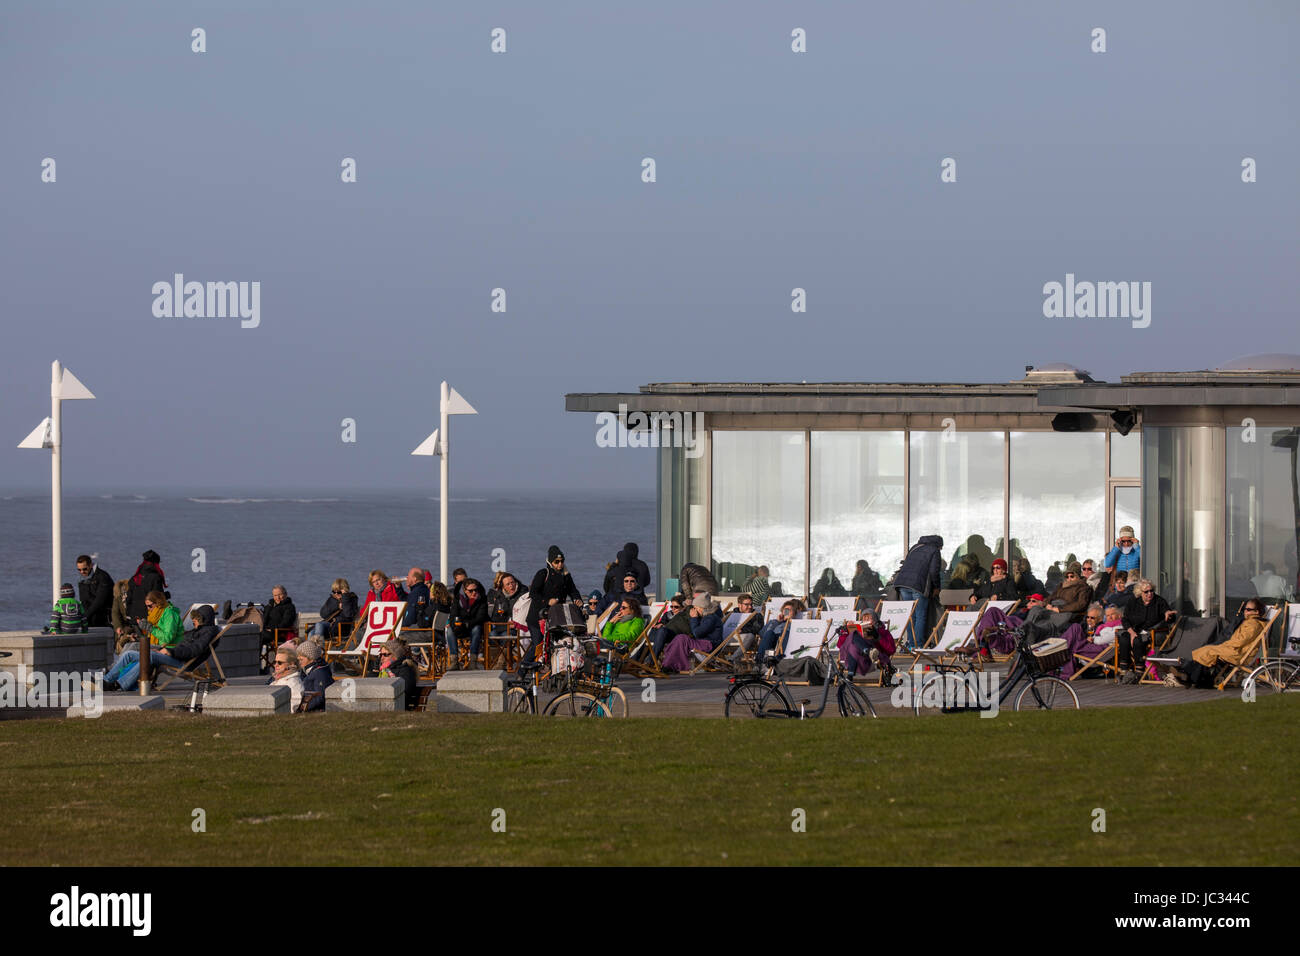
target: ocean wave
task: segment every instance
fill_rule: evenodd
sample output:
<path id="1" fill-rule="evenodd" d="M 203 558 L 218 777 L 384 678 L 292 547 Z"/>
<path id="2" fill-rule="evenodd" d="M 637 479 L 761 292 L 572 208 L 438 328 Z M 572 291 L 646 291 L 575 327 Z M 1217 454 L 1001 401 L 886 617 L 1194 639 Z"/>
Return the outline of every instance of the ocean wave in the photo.
<path id="1" fill-rule="evenodd" d="M 202 498 L 190 497 L 185 500 L 195 503 L 210 504 L 278 503 L 336 503 L 345 500 L 337 497 L 323 498 Z"/>

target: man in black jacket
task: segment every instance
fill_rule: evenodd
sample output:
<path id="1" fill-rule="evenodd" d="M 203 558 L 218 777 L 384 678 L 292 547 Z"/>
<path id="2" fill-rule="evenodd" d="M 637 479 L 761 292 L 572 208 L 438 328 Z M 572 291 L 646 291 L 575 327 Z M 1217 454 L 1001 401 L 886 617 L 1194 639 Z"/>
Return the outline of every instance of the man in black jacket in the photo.
<path id="1" fill-rule="evenodd" d="M 430 590 L 424 578 L 423 570 L 412 566 L 406 578 L 406 606 L 402 623 L 404 628 L 417 628 L 421 629 L 429 627 L 431 619 Z"/>
<path id="2" fill-rule="evenodd" d="M 898 589 L 900 600 L 916 602 L 913 610 L 910 643 L 919 647 L 927 637 L 927 617 L 930 598 L 939 588 L 942 565 L 940 554 L 943 547 L 943 538 L 938 535 L 928 535 L 921 537 L 909 551 L 895 575 L 893 584 Z"/>
<path id="3" fill-rule="evenodd" d="M 616 585 L 617 590 L 613 589 L 606 592 L 596 606 L 595 613 L 599 616 L 610 606 L 628 598 L 635 598 L 642 605 L 650 604 L 639 584 L 636 574 L 633 570 L 629 569 L 625 571 L 620 587 Z"/>
<path id="4" fill-rule="evenodd" d="M 214 623 L 215 616 L 213 608 L 206 604 L 200 604 L 191 613 L 191 618 L 195 626 L 183 636 L 179 643 L 170 648 L 158 647 L 154 649 L 156 653 L 174 658 L 178 664 L 196 659 L 200 660 L 207 655 L 213 640 L 220 632 L 220 628 Z"/>
<path id="5" fill-rule="evenodd" d="M 114 585 L 113 579 L 108 573 L 94 564 L 90 556 L 84 554 L 77 557 L 76 565 L 81 578 L 79 585 L 79 593 L 86 617 L 86 622 L 89 627 L 110 627 L 110 616 Z"/>
<path id="6" fill-rule="evenodd" d="M 615 565 L 608 570 L 604 582 L 604 592 L 617 591 L 623 578 L 628 571 L 633 572 L 636 577 L 639 589 L 643 590 L 649 586 L 651 578 L 649 569 L 646 563 L 639 559 L 639 546 L 634 542 L 628 542 L 618 554 Z"/>

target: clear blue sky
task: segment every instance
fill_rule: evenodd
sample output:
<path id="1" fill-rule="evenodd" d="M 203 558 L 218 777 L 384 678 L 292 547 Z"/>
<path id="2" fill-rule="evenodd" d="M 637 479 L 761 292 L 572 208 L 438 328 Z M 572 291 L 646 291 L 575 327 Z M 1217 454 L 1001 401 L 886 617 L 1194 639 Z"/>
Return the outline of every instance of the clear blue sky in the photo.
<path id="1" fill-rule="evenodd" d="M 644 382 L 694 380 L 1006 381 L 1031 364 L 1067 360 L 1109 380 L 1131 370 L 1209 368 L 1236 354 L 1300 351 L 1297 330 L 1300 5 L 1292 3 L 963 3 L 409 3 L 6 3 L 0 18 L 0 278 L 6 345 L 0 393 L 0 486 L 48 488 L 48 455 L 13 448 L 48 412 L 49 361 L 60 357 L 100 399 L 65 406 L 68 488 L 431 487 L 436 461 L 407 456 L 436 424 L 437 382 L 446 377 L 482 414 L 454 420 L 454 479 L 461 489 L 589 487 L 653 490 L 652 451 L 597 449 L 592 418 L 562 411 L 565 391 L 633 390 Z M 1081 279 L 1151 281 L 1153 324 L 1043 318 L 1041 286 L 1070 272 Z M 151 286 L 179 272 L 194 281 L 261 281 L 261 327 L 241 330 L 236 319 L 155 319 Z M 790 313 L 790 289 L 807 289 L 808 314 Z M 357 159 L 358 183 L 340 183 L 342 157 Z M 1240 182 L 1242 157 L 1257 159 L 1259 182 Z M 939 183 L 939 162 L 957 159 L 957 183 Z M 491 54 L 489 32 L 506 28 L 508 53 Z M 1108 52 L 1090 53 L 1091 29 L 1106 28 Z M 506 288 L 508 313 L 489 311 L 492 288 Z M 207 53 L 191 53 L 190 30 L 207 29 Z M 807 54 L 790 52 L 792 28 L 807 30 Z M 42 158 L 57 160 L 57 183 L 40 182 Z M 344 417 L 357 420 L 357 444 L 339 440 Z M 657 183 L 640 182 L 644 156 L 657 160 Z"/>

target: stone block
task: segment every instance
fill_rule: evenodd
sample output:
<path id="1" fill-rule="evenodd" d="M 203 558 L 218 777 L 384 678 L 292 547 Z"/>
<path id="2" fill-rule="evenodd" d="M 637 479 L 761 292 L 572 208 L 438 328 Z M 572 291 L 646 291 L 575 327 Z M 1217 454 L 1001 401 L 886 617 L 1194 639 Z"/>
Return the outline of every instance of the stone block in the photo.
<path id="1" fill-rule="evenodd" d="M 405 709 L 404 681 L 396 678 L 358 678 L 347 677 L 337 680 L 325 690 L 325 711 L 401 711 Z"/>
<path id="2" fill-rule="evenodd" d="M 144 710 L 164 710 L 166 706 L 164 697 L 159 694 L 155 694 L 143 697 L 134 693 L 110 694 L 103 695 L 102 706 L 102 713 L 126 712 Z M 66 716 L 70 718 L 86 717 L 82 704 L 67 708 Z"/>
<path id="3" fill-rule="evenodd" d="M 229 686 L 209 692 L 203 702 L 203 714 L 216 716 L 264 716 L 290 713 L 291 692 L 287 686 L 267 685 L 248 687 Z"/>
<path id="4" fill-rule="evenodd" d="M 504 711 L 505 672 L 501 670 L 486 671 L 454 671 L 443 675 L 437 682 L 437 709 L 439 713 L 495 713 Z"/>

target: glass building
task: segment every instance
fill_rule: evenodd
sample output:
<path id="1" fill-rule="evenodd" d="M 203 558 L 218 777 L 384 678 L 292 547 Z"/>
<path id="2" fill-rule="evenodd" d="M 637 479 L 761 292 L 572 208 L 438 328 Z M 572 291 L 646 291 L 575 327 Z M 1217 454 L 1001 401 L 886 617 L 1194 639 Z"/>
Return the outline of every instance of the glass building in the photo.
<path id="1" fill-rule="evenodd" d="M 1026 560 L 1034 576 L 1050 587 L 1069 560 L 1093 558 L 1099 568 L 1122 526 L 1134 526 L 1142 548 L 1142 572 L 1173 605 L 1189 613 L 1233 614 L 1245 597 L 1294 598 L 1300 537 L 1300 473 L 1296 469 L 1300 429 L 1300 356 L 1254 356 L 1211 371 L 1126 374 L 1119 383 L 1100 382 L 1066 364 L 1027 369 L 1024 378 L 1004 384 L 834 384 L 671 383 L 642 386 L 636 393 L 571 394 L 565 397 L 569 411 L 618 413 L 634 429 L 656 421 L 659 592 L 688 560 L 711 567 L 724 591 L 736 590 L 762 564 L 786 594 L 807 594 L 831 576 L 847 589 L 866 568 L 888 582 L 910 544 L 923 535 L 942 535 L 949 574 L 972 557 L 986 571 L 994 557 Z M 691 416 L 698 432 L 681 428 L 683 416 Z"/>

